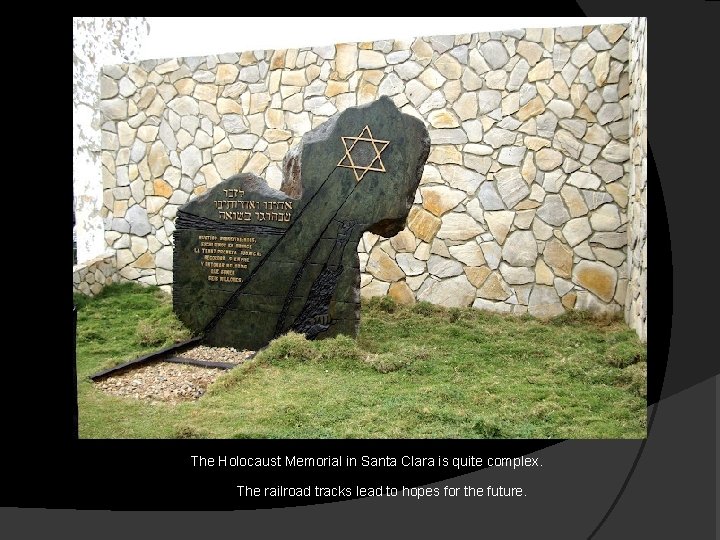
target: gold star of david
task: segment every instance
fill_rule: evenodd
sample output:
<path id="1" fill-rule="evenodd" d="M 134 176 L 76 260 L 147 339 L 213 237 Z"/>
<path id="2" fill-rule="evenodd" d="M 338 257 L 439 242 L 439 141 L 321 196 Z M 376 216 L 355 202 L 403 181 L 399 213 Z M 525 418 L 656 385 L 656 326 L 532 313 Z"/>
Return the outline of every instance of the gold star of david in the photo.
<path id="1" fill-rule="evenodd" d="M 385 168 L 380 155 L 385 149 L 389 145 L 390 141 L 379 140 L 374 138 L 368 125 L 366 125 L 357 137 L 341 137 L 345 150 L 345 154 L 336 166 L 352 169 L 358 183 L 368 171 L 386 172 Z M 358 171 L 362 171 L 359 175 Z"/>

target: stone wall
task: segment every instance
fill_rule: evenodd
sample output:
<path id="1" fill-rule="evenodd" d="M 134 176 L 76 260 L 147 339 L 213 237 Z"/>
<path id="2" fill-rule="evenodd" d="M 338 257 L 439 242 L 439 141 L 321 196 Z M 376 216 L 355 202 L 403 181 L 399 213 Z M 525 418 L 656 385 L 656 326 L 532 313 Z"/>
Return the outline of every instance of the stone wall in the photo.
<path id="1" fill-rule="evenodd" d="M 631 98 L 631 135 L 630 146 L 631 162 L 628 193 L 629 200 L 628 213 L 628 248 L 627 261 L 629 276 L 627 299 L 625 306 L 625 320 L 638 334 L 644 342 L 647 338 L 647 191 L 646 187 L 647 175 L 647 59 L 647 19 L 643 17 L 633 19 L 630 30 L 631 40 L 630 50 Z"/>
<path id="2" fill-rule="evenodd" d="M 169 288 L 172 282 L 172 235 L 177 207 L 241 170 L 262 175 L 273 188 L 281 185 L 283 156 L 310 128 L 320 124 L 337 111 L 387 95 L 405 112 L 423 119 L 431 134 L 432 148 L 406 229 L 390 241 L 366 233 L 359 247 L 363 297 L 388 294 L 403 302 L 424 300 L 449 306 L 469 306 L 496 311 L 551 316 L 572 308 L 619 312 L 625 302 L 630 109 L 628 66 L 629 34 L 626 24 L 593 27 L 551 28 L 343 44 L 294 50 L 254 51 L 106 66 L 101 77 L 103 204 L 106 245 L 116 250 L 120 277 Z"/>
<path id="3" fill-rule="evenodd" d="M 99 293 L 105 286 L 120 280 L 116 268 L 116 256 L 114 250 L 109 250 L 99 256 L 82 263 L 73 266 L 73 293 L 81 293 L 89 296 L 93 296 Z"/>

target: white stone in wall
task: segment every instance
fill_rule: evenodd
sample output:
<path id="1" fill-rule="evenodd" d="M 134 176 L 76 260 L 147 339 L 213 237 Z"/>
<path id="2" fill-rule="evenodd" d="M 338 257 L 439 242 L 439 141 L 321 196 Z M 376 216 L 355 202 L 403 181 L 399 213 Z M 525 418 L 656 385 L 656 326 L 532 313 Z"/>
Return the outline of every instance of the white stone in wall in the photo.
<path id="1" fill-rule="evenodd" d="M 227 133 L 238 134 L 247 131 L 248 127 L 247 121 L 246 121 L 244 116 L 237 114 L 226 114 L 222 116 L 222 126 Z"/>
<path id="2" fill-rule="evenodd" d="M 609 161 L 615 163 L 620 163 L 629 159 L 629 145 L 613 140 L 609 143 L 608 143 L 601 153 L 604 158 Z"/>
<path id="3" fill-rule="evenodd" d="M 510 167 L 501 169 L 495 173 L 496 183 L 496 187 L 503 201 L 507 208 L 512 208 L 520 201 L 530 194 L 530 190 L 521 175 L 519 168 L 515 167 Z"/>
<path id="4" fill-rule="evenodd" d="M 531 86 L 523 85 L 520 91 L 520 96 L 519 105 L 521 106 L 516 115 L 519 120 L 526 122 L 520 131 L 533 135 L 538 133 L 537 123 L 533 117 L 540 115 L 545 112 L 545 104 L 542 98 L 536 95 L 537 91 L 535 85 Z M 541 131 L 546 127 L 541 125 Z"/>
<path id="5" fill-rule="evenodd" d="M 194 176 L 202 165 L 202 157 L 200 151 L 194 146 L 189 146 L 180 152 L 180 159 L 182 166 L 182 174 L 192 177 Z"/>
<path id="6" fill-rule="evenodd" d="M 617 103 L 606 103 L 601 106 L 597 112 L 597 119 L 600 125 L 604 125 L 614 121 L 619 120 L 623 118 L 623 111 L 621 106 Z"/>
<path id="7" fill-rule="evenodd" d="M 467 153 L 482 156 L 487 156 L 492 155 L 494 151 L 493 147 L 487 145 L 477 144 L 467 144 L 463 147 L 463 151 Z"/>
<path id="8" fill-rule="evenodd" d="M 424 242 L 420 241 L 414 253 L 414 257 L 420 261 L 428 261 L 430 254 L 431 244 Z"/>
<path id="9" fill-rule="evenodd" d="M 562 231 L 564 237 L 570 246 L 575 246 L 589 237 L 592 233 L 592 229 L 588 220 L 587 217 L 579 217 L 570 220 L 563 226 Z"/>
<path id="10" fill-rule="evenodd" d="M 563 161 L 562 170 L 566 173 L 571 173 L 581 168 L 582 164 L 567 156 Z"/>
<path id="11" fill-rule="evenodd" d="M 463 157 L 463 161 L 465 166 L 479 173 L 483 179 L 493 165 L 493 160 L 489 157 L 483 157 L 475 155 L 469 154 L 465 154 Z"/>
<path id="12" fill-rule="evenodd" d="M 531 231 L 515 231 L 508 236 L 502 249 L 502 256 L 511 266 L 534 266 L 538 254 L 536 240 Z"/>
<path id="13" fill-rule="evenodd" d="M 630 137 L 630 132 L 629 123 L 627 119 L 614 122 L 608 125 L 612 137 L 620 141 L 627 141 Z"/>
<path id="14" fill-rule="evenodd" d="M 395 71 L 402 80 L 407 81 L 414 79 L 423 71 L 423 67 L 416 62 L 412 61 L 408 61 L 395 66 Z"/>
<path id="15" fill-rule="evenodd" d="M 556 193 L 560 192 L 567 177 L 560 169 L 556 169 L 552 171 L 544 173 L 543 181 L 542 186 L 544 191 L 551 193 Z"/>
<path id="16" fill-rule="evenodd" d="M 459 79 L 462 73 L 462 66 L 452 54 L 446 53 L 438 57 L 433 63 L 438 72 L 445 78 L 451 80 Z"/>
<path id="17" fill-rule="evenodd" d="M 427 271 L 432 275 L 439 278 L 443 278 L 455 276 L 461 274 L 463 271 L 463 267 L 459 262 L 436 255 L 431 255 L 427 262 Z"/>
<path id="18" fill-rule="evenodd" d="M 560 166 L 562 162 L 562 155 L 559 151 L 549 148 L 543 148 L 537 152 L 535 157 L 535 161 L 538 168 L 544 171 L 550 171 Z"/>
<path id="19" fill-rule="evenodd" d="M 480 246 L 487 264 L 491 269 L 496 269 L 500 263 L 502 255 L 502 249 L 497 243 L 492 241 L 482 242 Z"/>
<path id="20" fill-rule="evenodd" d="M 452 212 L 443 216 L 441 227 L 437 233 L 438 238 L 453 240 L 465 240 L 473 238 L 483 232 L 484 230 L 473 218 L 466 214 Z"/>
<path id="21" fill-rule="evenodd" d="M 502 276 L 507 283 L 513 285 L 521 285 L 535 282 L 535 272 L 530 268 L 522 266 L 520 267 L 512 266 L 502 261 L 499 265 L 499 269 Z"/>
<path id="22" fill-rule="evenodd" d="M 610 249 L 600 246 L 596 246 L 592 248 L 593 252 L 598 260 L 604 262 L 609 265 L 615 267 L 621 266 L 626 260 L 626 254 L 622 251 L 614 249 Z"/>
<path id="23" fill-rule="evenodd" d="M 472 303 L 473 308 L 478 309 L 485 311 L 497 313 L 510 313 L 511 309 L 510 305 L 504 302 L 498 302 L 490 301 L 482 298 L 478 298 Z"/>
<path id="24" fill-rule="evenodd" d="M 563 27 L 555 29 L 554 36 L 555 34 L 555 39 L 559 42 L 573 42 L 578 41 L 582 39 L 583 31 L 583 27 L 577 26 L 573 27 Z"/>
<path id="25" fill-rule="evenodd" d="M 539 61 L 543 54 L 543 48 L 539 44 L 528 41 L 519 41 L 516 51 L 530 66 L 534 66 Z"/>
<path id="26" fill-rule="evenodd" d="M 579 244 L 573 248 L 574 260 L 575 262 L 579 262 L 579 258 L 586 259 L 590 261 L 595 261 L 596 259 L 595 255 L 588 241 L 584 241 Z"/>
<path id="27" fill-rule="evenodd" d="M 418 107 L 431 95 L 432 91 L 416 79 L 411 79 L 406 85 L 406 94 L 412 104 L 416 107 Z"/>
<path id="28" fill-rule="evenodd" d="M 467 136 L 464 130 L 457 128 L 450 128 L 446 129 L 429 129 L 431 144 L 462 144 L 467 142 Z"/>
<path id="29" fill-rule="evenodd" d="M 460 123 L 456 116 L 452 111 L 445 109 L 433 110 L 428 115 L 428 121 L 433 128 L 456 128 L 460 126 Z"/>
<path id="30" fill-rule="evenodd" d="M 588 95 L 588 91 L 586 86 L 582 84 L 572 84 L 570 91 L 570 97 L 571 101 L 576 108 L 580 108 L 585 102 Z M 566 82 L 567 84 L 567 79 L 563 78 Z"/>
<path id="31" fill-rule="evenodd" d="M 555 71 L 561 71 L 565 66 L 570 58 L 571 51 L 569 47 L 558 43 L 553 46 L 552 55 L 553 67 Z"/>
<path id="32" fill-rule="evenodd" d="M 574 107 L 570 102 L 558 99 L 554 99 L 545 106 L 549 109 L 559 118 L 569 118 L 573 116 L 574 112 Z"/>
<path id="33" fill-rule="evenodd" d="M 466 198 L 466 193 L 462 191 L 450 188 L 446 186 L 428 186 L 420 189 L 423 199 L 423 206 L 437 216 L 440 216 L 446 212 L 456 207 L 462 201 Z"/>
<path id="34" fill-rule="evenodd" d="M 556 95 L 560 100 L 567 100 L 570 96 L 570 90 L 567 84 L 560 73 L 556 73 L 551 80 L 548 86 Z"/>
<path id="35" fill-rule="evenodd" d="M 133 234 L 139 236 L 145 236 L 151 232 L 151 227 L 149 223 L 146 210 L 139 205 L 136 204 L 127 211 L 125 217 L 129 226 L 129 231 Z"/>
<path id="36" fill-rule="evenodd" d="M 480 45 L 480 51 L 484 59 L 493 70 L 504 66 L 510 58 L 505 48 L 500 41 L 489 41 Z"/>
<path id="37" fill-rule="evenodd" d="M 405 253 L 410 253 L 414 251 L 416 246 L 416 240 L 414 235 L 409 229 L 405 228 L 389 240 L 390 244 L 396 252 Z"/>
<path id="38" fill-rule="evenodd" d="M 564 154 L 574 159 L 578 159 L 583 151 L 584 145 L 575 138 L 568 130 L 560 129 L 554 134 L 552 146 L 558 149 Z"/>
<path id="39" fill-rule="evenodd" d="M 506 165 L 520 165 L 522 162 L 526 152 L 526 148 L 518 146 L 509 146 L 501 149 L 498 158 L 499 163 Z"/>
<path id="40" fill-rule="evenodd" d="M 592 74 L 598 86 L 603 86 L 608 80 L 610 69 L 610 55 L 606 52 L 602 52 L 597 57 L 592 69 Z"/>
<path id="41" fill-rule="evenodd" d="M 622 39 L 616 43 L 611 50 L 610 53 L 613 58 L 622 62 L 626 62 L 628 59 L 629 43 L 627 39 Z"/>
<path id="42" fill-rule="evenodd" d="M 558 295 L 562 297 L 573 289 L 574 285 L 571 281 L 562 278 L 556 277 L 554 280 L 554 285 Z"/>
<path id="43" fill-rule="evenodd" d="M 457 46 L 450 50 L 449 53 L 459 61 L 462 65 L 466 65 L 468 62 L 469 49 L 466 44 L 471 42 L 471 37 L 467 33 L 464 38 L 460 42 L 460 36 L 456 36 L 455 43 Z"/>
<path id="44" fill-rule="evenodd" d="M 466 68 L 463 72 L 461 79 L 462 85 L 464 90 L 469 91 L 479 90 L 482 86 L 483 82 L 482 78 L 475 73 L 471 68 Z"/>
<path id="45" fill-rule="evenodd" d="M 476 290 L 468 280 L 466 276 L 464 274 L 439 281 L 433 281 L 417 295 L 417 299 L 421 301 L 426 301 L 448 307 L 465 307 L 471 305 L 475 298 L 476 294 Z"/>
<path id="46" fill-rule="evenodd" d="M 603 146 L 609 142 L 610 136 L 604 128 L 596 124 L 594 124 L 588 128 L 587 132 L 583 139 L 585 142 L 601 146 Z"/>
<path id="47" fill-rule="evenodd" d="M 383 250 L 375 248 L 372 251 L 368 260 L 366 270 L 373 275 L 376 279 L 386 281 L 398 281 L 404 277 L 404 274 L 400 268 L 393 259 L 388 256 Z"/>
<path id="48" fill-rule="evenodd" d="M 506 87 L 508 76 L 508 74 L 505 70 L 501 69 L 487 72 L 484 76 L 484 81 L 487 88 L 499 90 L 504 90 Z"/>
<path id="49" fill-rule="evenodd" d="M 514 222 L 514 226 L 520 229 L 528 229 L 531 225 L 535 215 L 536 211 L 535 209 L 529 209 L 516 212 Z"/>
<path id="50" fill-rule="evenodd" d="M 484 216 L 489 229 L 496 241 L 501 245 L 503 244 L 512 225 L 515 216 L 515 212 L 509 211 L 485 211 Z"/>
<path id="51" fill-rule="evenodd" d="M 621 224 L 621 218 L 617 206 L 612 204 L 605 204 L 601 206 L 590 215 L 590 222 L 594 230 L 599 231 L 612 231 L 617 229 Z"/>
<path id="52" fill-rule="evenodd" d="M 390 73 L 381 83 L 379 87 L 380 93 L 383 95 L 387 95 L 392 96 L 398 94 L 402 92 L 404 88 L 404 84 L 398 75 L 394 73 Z"/>
<path id="53" fill-rule="evenodd" d="M 555 194 L 547 196 L 543 204 L 537 211 L 537 216 L 539 217 L 548 224 L 558 227 L 562 225 L 570 219 L 569 213 L 564 205 L 560 196 Z"/>
<path id="54" fill-rule="evenodd" d="M 611 45 L 603 34 L 600 28 L 596 27 L 587 37 L 587 40 L 591 47 L 597 51 L 602 51 L 610 49 Z"/>
<path id="55" fill-rule="evenodd" d="M 560 299 L 554 287 L 542 285 L 536 285 L 533 288 L 529 298 L 528 311 L 531 315 L 541 318 L 551 318 L 561 314 L 565 311 L 560 301 Z"/>
<path id="56" fill-rule="evenodd" d="M 512 296 L 512 292 L 503 278 L 497 271 L 491 273 L 485 280 L 481 287 L 478 289 L 477 294 L 479 298 L 491 300 L 496 300 L 500 301 L 505 300 Z"/>
<path id="57" fill-rule="evenodd" d="M 398 64 L 404 62 L 410 58 L 411 51 L 407 50 L 398 50 L 387 54 L 385 58 L 388 64 L 393 65 Z"/>
<path id="58" fill-rule="evenodd" d="M 422 274 L 426 271 L 426 265 L 424 260 L 420 260 L 410 253 L 398 253 L 396 256 L 396 261 L 398 265 L 402 270 L 406 276 L 416 276 Z"/>
<path id="59" fill-rule="evenodd" d="M 587 311 L 595 315 L 612 314 L 618 311 L 618 307 L 611 304 L 606 304 L 598 299 L 596 296 L 586 291 L 578 291 L 577 296 L 577 301 L 575 307 L 577 309 Z"/>
<path id="60" fill-rule="evenodd" d="M 595 90 L 597 85 L 596 84 L 595 76 L 588 67 L 589 66 L 584 66 L 580 69 L 576 68 L 570 64 L 568 64 L 565 69 L 572 67 L 574 70 L 571 76 L 571 80 L 577 80 L 581 83 L 591 92 Z"/>
<path id="61" fill-rule="evenodd" d="M 571 217 L 576 218 L 574 217 L 585 216 L 588 212 L 588 207 L 584 198 L 580 190 L 573 186 L 567 185 L 560 190 L 560 194 L 568 209 Z"/>
<path id="62" fill-rule="evenodd" d="M 483 181 L 484 177 L 479 173 L 458 165 L 451 164 L 449 165 L 440 165 L 438 168 L 442 177 L 451 187 L 464 191 L 469 194 L 474 193 Z"/>
<path id="63" fill-rule="evenodd" d="M 627 188 L 620 183 L 615 183 L 613 184 L 608 184 L 606 187 L 607 193 L 609 193 L 611 197 L 611 200 L 615 201 L 619 206 L 619 207 L 624 209 L 627 208 L 628 203 Z"/>
<path id="64" fill-rule="evenodd" d="M 590 189 L 596 189 L 600 186 L 601 182 L 597 176 L 593 174 L 580 171 L 575 171 L 577 172 L 572 173 L 567 181 L 568 184 L 575 186 L 579 188 Z"/>
<path id="65" fill-rule="evenodd" d="M 478 111 L 478 101 L 475 94 L 469 93 L 461 95 L 454 104 L 452 108 L 459 117 L 461 121 L 470 120 L 474 119 L 477 115 Z"/>
<path id="66" fill-rule="evenodd" d="M 413 49 L 421 58 L 425 58 L 429 55 L 432 55 L 432 50 L 436 51 L 438 54 L 442 54 L 453 47 L 455 40 L 455 35 L 440 35 L 428 37 L 428 40 L 430 45 L 428 53 L 426 47 L 420 48 L 418 42 L 420 42 L 427 47 L 427 44 L 418 38 L 413 45 Z"/>
<path id="67" fill-rule="evenodd" d="M 502 99 L 502 94 L 496 90 L 482 90 L 477 92 L 478 102 L 478 114 L 485 114 L 499 107 Z"/>
<path id="68" fill-rule="evenodd" d="M 616 163 L 612 163 L 604 159 L 598 158 L 591 166 L 592 171 L 600 176 L 604 182 L 608 183 L 616 180 L 622 177 L 624 172 L 622 165 Z"/>
<path id="69" fill-rule="evenodd" d="M 418 112 L 421 114 L 425 114 L 432 110 L 445 107 L 447 103 L 447 101 L 442 92 L 438 90 L 432 92 L 428 98 L 422 102 L 422 103 L 418 108 Z"/>
<path id="70" fill-rule="evenodd" d="M 481 266 L 485 264 L 485 259 L 482 250 L 476 241 L 472 240 L 468 242 L 454 246 L 450 246 L 448 249 L 452 256 L 466 266 Z"/>
<path id="71" fill-rule="evenodd" d="M 538 116 L 536 117 L 537 133 L 538 136 L 548 138 L 553 138 L 558 121 L 557 117 L 551 111 L 543 112 L 546 108 L 542 104 L 542 110 L 538 110 Z M 538 96 L 531 101 L 528 105 L 531 103 L 543 103 L 542 99 Z"/>
<path id="72" fill-rule="evenodd" d="M 482 207 L 486 210 L 501 210 L 506 209 L 497 190 L 495 182 L 487 181 L 481 185 L 478 194 L 478 199 Z"/>
<path id="73" fill-rule="evenodd" d="M 570 60 L 575 67 L 581 68 L 585 66 L 591 60 L 596 57 L 597 53 L 589 44 L 585 42 L 581 42 L 572 51 Z"/>
<path id="74" fill-rule="evenodd" d="M 539 240 L 547 240 L 553 236 L 553 228 L 544 222 L 540 219 L 536 217 L 533 221 L 532 226 L 532 232 L 535 237 Z"/>
<path id="75" fill-rule="evenodd" d="M 365 286 L 361 288 L 360 293 L 361 299 L 368 299 L 373 297 L 382 296 L 386 295 L 390 286 L 389 283 L 377 280 L 373 280 Z"/>
<path id="76" fill-rule="evenodd" d="M 583 119 L 575 118 L 570 119 L 566 118 L 559 121 L 560 126 L 565 129 L 569 131 L 573 136 L 579 139 L 583 137 L 586 133 L 587 129 L 587 121 Z"/>

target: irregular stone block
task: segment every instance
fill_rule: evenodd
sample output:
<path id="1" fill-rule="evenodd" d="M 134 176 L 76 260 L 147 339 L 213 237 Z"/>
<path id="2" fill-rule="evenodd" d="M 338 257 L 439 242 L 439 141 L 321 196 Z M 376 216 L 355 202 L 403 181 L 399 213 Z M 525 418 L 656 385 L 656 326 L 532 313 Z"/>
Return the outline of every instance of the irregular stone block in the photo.
<path id="1" fill-rule="evenodd" d="M 270 187 L 264 180 L 250 173 L 229 177 L 177 210 L 174 237 L 174 308 L 180 319 L 191 329 L 204 335 L 207 344 L 256 349 L 289 330 L 305 334 L 308 338 L 327 337 L 343 333 L 355 335 L 359 324 L 359 298 L 385 293 L 406 274 L 384 250 L 373 248 L 365 268 L 377 277 L 360 291 L 360 266 L 356 247 L 365 230 L 390 238 L 404 228 L 431 144 L 422 122 L 399 111 L 389 98 L 385 97 L 365 106 L 349 108 L 303 136 L 301 143 L 286 156 L 281 192 Z M 460 275 L 472 293 L 463 305 L 471 304 L 475 289 Z M 336 58 L 344 54 L 342 45 L 338 45 Z M 399 295 L 400 285 L 392 289 Z"/>

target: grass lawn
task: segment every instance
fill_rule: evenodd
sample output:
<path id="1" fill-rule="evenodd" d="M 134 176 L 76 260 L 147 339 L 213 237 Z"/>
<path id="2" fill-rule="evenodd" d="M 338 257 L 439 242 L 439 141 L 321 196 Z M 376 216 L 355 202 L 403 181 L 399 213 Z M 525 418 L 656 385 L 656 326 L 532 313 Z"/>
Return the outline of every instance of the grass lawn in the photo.
<path id="1" fill-rule="evenodd" d="M 310 342 L 294 333 L 274 341 L 253 360 L 222 375 L 199 400 L 174 405 L 110 396 L 95 388 L 88 376 L 101 369 L 123 362 L 191 336 L 173 315 L 170 297 L 158 289 L 127 283 L 109 286 L 97 298 L 74 297 L 78 309 L 77 360 L 80 437 L 85 438 L 605 438 L 642 438 L 646 437 L 646 348 L 621 320 L 594 320 L 576 311 L 544 323 L 531 317 L 502 316 L 469 309 L 445 309 L 422 302 L 410 307 L 395 305 L 389 298 L 377 299 L 363 305 L 361 329 L 357 341 L 346 337 Z"/>

